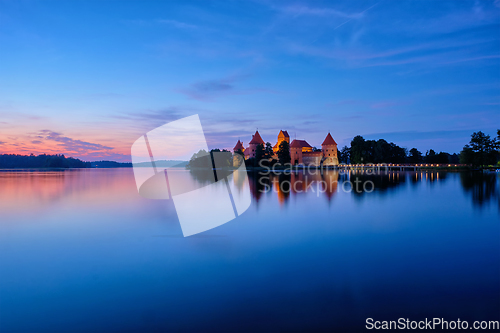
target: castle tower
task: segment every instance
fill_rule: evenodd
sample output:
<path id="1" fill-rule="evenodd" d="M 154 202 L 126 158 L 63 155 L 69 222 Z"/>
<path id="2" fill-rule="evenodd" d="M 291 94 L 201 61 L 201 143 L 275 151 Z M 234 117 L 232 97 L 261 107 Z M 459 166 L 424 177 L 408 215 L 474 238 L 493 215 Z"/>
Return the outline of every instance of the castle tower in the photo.
<path id="1" fill-rule="evenodd" d="M 290 145 L 290 151 L 291 161 L 292 165 L 299 164 L 303 164 L 303 153 L 311 153 L 312 151 L 312 147 L 304 140 L 300 140 L 294 139 Z"/>
<path id="2" fill-rule="evenodd" d="M 235 153 L 239 151 L 243 152 L 242 153 L 246 150 L 245 149 L 242 142 L 239 139 L 238 141 L 234 148 L 233 147 L 233 152 Z"/>
<path id="3" fill-rule="evenodd" d="M 248 154 L 246 154 L 244 155 L 249 157 L 247 158 L 254 158 L 255 156 L 256 149 L 259 144 L 261 144 L 265 145 L 265 143 L 261 137 L 258 131 L 257 130 L 253 136 L 252 135 L 252 139 L 249 143 L 249 146 L 247 150 Z"/>
<path id="4" fill-rule="evenodd" d="M 329 132 L 322 144 L 323 164 L 325 166 L 329 166 L 338 165 L 337 148 L 337 144 L 333 138 Z"/>
<path id="5" fill-rule="evenodd" d="M 273 152 L 275 153 L 274 158 L 277 158 L 277 153 L 279 149 L 280 144 L 284 141 L 286 141 L 289 145 L 290 143 L 290 137 L 287 131 L 280 130 L 280 131 L 278 135 L 277 143 L 273 146 Z"/>
<path id="6" fill-rule="evenodd" d="M 242 142 L 239 139 L 238 141 L 234 148 L 233 149 L 234 154 L 233 159 L 233 165 L 234 167 L 238 167 L 241 165 L 244 158 L 244 156 L 245 149 Z M 244 154 L 243 155 L 243 156 L 238 155 L 238 153 Z"/>

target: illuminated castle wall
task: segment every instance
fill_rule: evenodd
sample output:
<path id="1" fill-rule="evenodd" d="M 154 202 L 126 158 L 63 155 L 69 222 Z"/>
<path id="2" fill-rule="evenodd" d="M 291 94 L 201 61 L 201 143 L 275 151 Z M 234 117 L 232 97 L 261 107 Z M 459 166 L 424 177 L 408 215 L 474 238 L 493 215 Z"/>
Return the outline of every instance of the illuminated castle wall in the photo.
<path id="1" fill-rule="evenodd" d="M 318 166 L 322 165 L 327 166 L 331 166 L 338 165 L 337 144 L 329 132 L 322 144 L 322 148 L 321 151 L 313 151 L 313 147 L 304 140 L 293 140 L 290 144 L 290 138 L 288 132 L 281 130 L 278 135 L 277 143 L 273 146 L 274 158 L 276 159 L 280 144 L 284 141 L 289 142 L 291 161 L 292 164 L 302 164 L 308 166 Z M 239 151 L 243 153 L 246 159 L 255 157 L 255 153 L 258 145 L 261 144 L 265 145 L 266 144 L 257 130 L 249 143 L 249 147 L 245 149 L 242 142 L 239 139 L 233 150 L 235 152 Z"/>

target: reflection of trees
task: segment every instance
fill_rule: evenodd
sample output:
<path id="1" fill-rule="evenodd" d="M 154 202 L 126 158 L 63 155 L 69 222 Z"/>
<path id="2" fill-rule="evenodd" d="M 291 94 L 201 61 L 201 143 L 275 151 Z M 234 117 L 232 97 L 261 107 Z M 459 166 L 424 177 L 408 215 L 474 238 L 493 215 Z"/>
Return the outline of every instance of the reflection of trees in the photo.
<path id="1" fill-rule="evenodd" d="M 212 168 L 208 168 L 204 169 L 201 168 L 197 169 L 190 169 L 189 171 L 192 177 L 198 182 L 204 185 L 207 185 L 215 182 L 214 172 Z"/>
<path id="2" fill-rule="evenodd" d="M 371 193 L 372 185 L 367 186 L 365 192 L 362 185 L 371 181 L 378 196 L 390 193 L 398 189 L 402 185 L 408 184 L 416 189 L 422 182 L 433 186 L 450 178 L 449 172 L 431 170 L 412 172 L 389 171 L 376 174 L 360 170 L 352 170 L 346 173 L 335 170 L 324 170 L 326 171 L 313 173 L 303 172 L 279 173 L 266 175 L 259 172 L 247 172 L 251 195 L 257 203 L 262 197 L 264 193 L 276 194 L 279 204 L 286 204 L 291 196 L 305 195 L 306 192 L 319 192 L 319 196 L 324 196 L 330 201 L 338 192 L 345 191 L 349 192 L 356 198 L 362 198 Z M 500 197 L 496 181 L 497 176 L 493 173 L 469 172 L 460 172 L 460 179 L 464 191 L 472 194 L 473 203 L 480 206 L 489 201 Z M 195 179 L 201 182 L 213 182 L 213 175 L 203 170 L 189 170 Z M 235 174 L 234 181 L 237 188 L 243 188 L 245 177 L 239 177 Z M 232 171 L 228 169 L 228 176 Z M 358 185 L 358 192 L 356 188 L 356 181 Z"/>
<path id="3" fill-rule="evenodd" d="M 261 173 L 257 172 L 248 172 L 249 184 L 251 193 L 253 197 L 256 201 L 257 202 L 259 201 L 263 193 L 267 192 L 271 186 L 271 180 L 269 176 L 267 175 L 262 175 Z"/>
<path id="4" fill-rule="evenodd" d="M 500 198 L 496 183 L 497 177 L 498 176 L 494 173 L 476 172 L 464 172 L 460 173 L 460 178 L 462 186 L 465 192 L 471 194 L 472 198 L 473 204 L 480 207 L 489 202 L 497 198 L 499 199 L 499 205 L 500 207 Z"/>
<path id="5" fill-rule="evenodd" d="M 379 174 L 368 173 L 361 171 L 352 171 L 348 180 L 350 181 L 353 187 L 351 192 L 354 196 L 358 198 L 362 196 L 370 193 L 363 190 L 364 189 L 363 185 L 366 184 L 366 190 L 371 192 L 372 186 L 376 192 L 377 191 L 379 195 L 388 192 L 395 189 L 406 182 L 407 174 L 406 172 L 399 172 L 395 171 L 383 172 Z M 373 186 L 368 183 L 366 182 L 372 182 Z"/>

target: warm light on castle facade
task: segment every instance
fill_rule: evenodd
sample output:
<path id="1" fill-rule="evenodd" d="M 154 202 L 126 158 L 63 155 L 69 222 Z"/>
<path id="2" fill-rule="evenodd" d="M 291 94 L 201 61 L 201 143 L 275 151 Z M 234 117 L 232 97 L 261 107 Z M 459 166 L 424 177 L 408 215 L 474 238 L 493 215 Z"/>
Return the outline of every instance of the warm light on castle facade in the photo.
<path id="1" fill-rule="evenodd" d="M 290 138 L 288 132 L 281 130 L 278 135 L 277 141 L 273 148 L 274 155 L 273 158 L 277 160 L 277 153 L 279 149 L 279 145 L 284 141 L 289 142 L 291 162 L 293 164 L 300 164 L 308 166 L 333 166 L 338 165 L 337 144 L 329 132 L 322 143 L 322 147 L 321 151 L 313 151 L 313 147 L 304 140 L 293 140 L 290 144 Z M 246 159 L 255 157 L 256 150 L 259 144 L 265 145 L 266 144 L 257 130 L 249 143 L 248 148 L 244 148 L 243 144 L 239 139 L 233 150 L 235 153 L 239 151 L 243 153 Z"/>

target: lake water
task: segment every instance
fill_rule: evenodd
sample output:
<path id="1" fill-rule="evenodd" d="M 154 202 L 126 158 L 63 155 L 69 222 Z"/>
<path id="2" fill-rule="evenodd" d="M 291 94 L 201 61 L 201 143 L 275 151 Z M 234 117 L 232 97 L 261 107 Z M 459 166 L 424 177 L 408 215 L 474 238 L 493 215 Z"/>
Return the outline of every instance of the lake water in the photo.
<path id="1" fill-rule="evenodd" d="M 366 318 L 381 320 L 440 318 L 447 320 L 500 320 L 500 175 L 495 173 L 397 172 L 373 176 L 361 175 L 359 179 L 372 181 L 376 189 L 372 192 L 343 191 L 343 182 L 357 179 L 355 175 L 329 171 L 306 180 L 304 174 L 275 176 L 269 179 L 250 173 L 251 207 L 238 218 L 212 230 L 184 238 L 172 200 L 149 200 L 138 196 L 132 169 L 88 169 L 90 170 L 0 172 L 0 331 L 5 332 L 152 332 L 318 331 L 363 332 Z M 322 179 L 338 181 L 333 188 L 317 192 L 318 187 L 308 185 Z M 188 171 L 178 171 L 185 177 L 192 177 Z M 267 183 L 273 190 L 262 193 Z"/>

